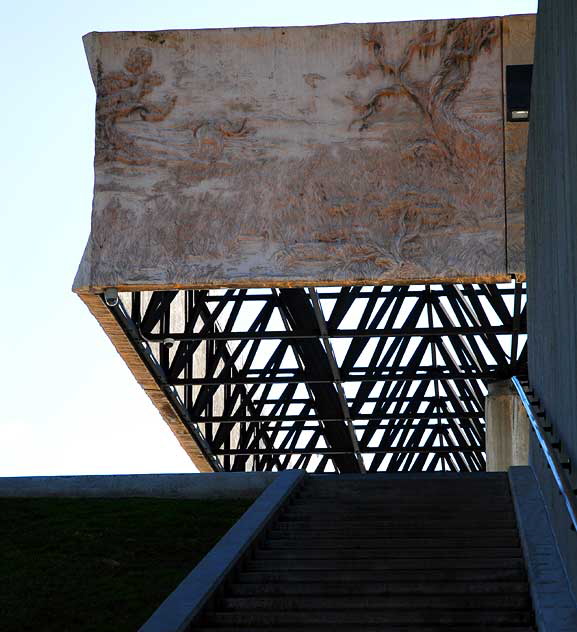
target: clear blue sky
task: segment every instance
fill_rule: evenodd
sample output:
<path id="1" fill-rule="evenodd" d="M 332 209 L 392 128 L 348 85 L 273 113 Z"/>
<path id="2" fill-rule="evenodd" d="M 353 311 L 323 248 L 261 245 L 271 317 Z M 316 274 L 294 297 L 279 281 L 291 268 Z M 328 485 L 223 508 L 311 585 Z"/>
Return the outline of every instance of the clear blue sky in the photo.
<path id="1" fill-rule="evenodd" d="M 371 22 L 536 12 L 537 0 L 453 0 L 389 2 L 324 0 L 287 2 L 222 0 L 218 2 L 100 0 L 96 2 L 30 0 L 11 3 L 2 8 L 0 50 L 1 83 L 0 120 L 2 125 L 0 219 L 0 328 L 2 335 L 0 373 L 0 476 L 148 472 L 194 472 L 194 468 L 95 321 L 70 289 L 89 231 L 92 188 L 94 93 L 80 37 L 90 31 L 188 29 L 213 27 L 304 25 L 346 22 Z"/>

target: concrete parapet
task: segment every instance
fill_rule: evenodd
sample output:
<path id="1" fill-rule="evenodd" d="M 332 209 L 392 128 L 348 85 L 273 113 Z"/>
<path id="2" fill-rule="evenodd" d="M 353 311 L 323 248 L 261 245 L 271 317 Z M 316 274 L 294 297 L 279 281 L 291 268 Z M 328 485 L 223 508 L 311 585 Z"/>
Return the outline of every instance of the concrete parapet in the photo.
<path id="1" fill-rule="evenodd" d="M 279 474 L 274 483 L 269 486 L 239 520 L 197 566 L 166 599 L 147 622 L 140 628 L 140 632 L 185 632 L 200 613 L 205 605 L 229 576 L 243 556 L 257 541 L 295 491 L 300 487 L 307 474 L 301 470 L 288 470 Z"/>
<path id="2" fill-rule="evenodd" d="M 277 476 L 277 472 L 224 472 L 204 474 L 157 474 L 61 476 L 11 477 L 0 478 L 0 497 L 155 497 L 200 499 L 213 498 L 249 498 L 258 496 Z"/>

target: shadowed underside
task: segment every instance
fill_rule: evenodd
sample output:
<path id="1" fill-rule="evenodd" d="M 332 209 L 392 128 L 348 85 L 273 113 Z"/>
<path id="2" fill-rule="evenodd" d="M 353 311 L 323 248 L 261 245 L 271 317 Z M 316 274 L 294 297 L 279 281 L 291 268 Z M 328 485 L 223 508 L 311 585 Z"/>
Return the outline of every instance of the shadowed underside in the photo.
<path id="1" fill-rule="evenodd" d="M 330 288 L 123 293 L 117 305 L 109 308 L 99 296 L 100 309 L 109 313 L 117 339 L 123 338 L 132 352 L 131 368 L 158 406 L 188 454 L 200 469 L 253 470 L 304 468 L 313 471 L 480 471 L 485 469 L 484 399 L 487 382 L 526 373 L 526 321 L 524 284 L 498 285 L 391 286 Z"/>

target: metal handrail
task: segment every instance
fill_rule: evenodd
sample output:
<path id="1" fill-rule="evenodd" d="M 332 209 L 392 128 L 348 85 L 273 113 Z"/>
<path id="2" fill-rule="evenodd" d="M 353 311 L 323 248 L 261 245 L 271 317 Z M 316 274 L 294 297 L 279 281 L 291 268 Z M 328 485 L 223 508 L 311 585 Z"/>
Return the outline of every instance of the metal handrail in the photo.
<path id="1" fill-rule="evenodd" d="M 554 479 L 563 498 L 572 523 L 572 529 L 577 531 L 577 503 L 574 491 L 565 473 L 557 455 L 538 420 L 531 403 L 521 383 L 517 377 L 512 377 L 511 380 L 520 398 L 540 446 L 543 452 Z"/>

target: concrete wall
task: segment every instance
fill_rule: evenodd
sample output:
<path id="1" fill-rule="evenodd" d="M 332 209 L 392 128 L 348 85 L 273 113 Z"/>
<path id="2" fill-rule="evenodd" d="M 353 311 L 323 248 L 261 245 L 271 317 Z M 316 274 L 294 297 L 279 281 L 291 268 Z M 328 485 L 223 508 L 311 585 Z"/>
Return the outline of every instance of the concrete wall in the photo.
<path id="1" fill-rule="evenodd" d="M 512 467 L 509 471 L 510 485 L 515 507 L 520 536 L 526 561 L 537 628 L 541 632 L 574 632 L 577 628 L 577 606 L 571 592 L 551 527 L 550 521 L 534 474 L 530 467 Z"/>
<path id="2" fill-rule="evenodd" d="M 577 3 L 573 0 L 540 0 L 537 26 L 527 174 L 526 227 L 526 245 L 528 292 L 529 371 L 531 383 L 573 464 L 573 484 L 577 462 Z M 574 592 L 577 592 L 577 534 L 569 530 L 569 522 L 535 444 L 532 448 L 531 460 L 541 483 L 555 532 L 570 574 Z"/>
<path id="3" fill-rule="evenodd" d="M 255 498 L 278 476 L 273 472 L 220 472 L 205 474 L 171 474 L 125 475 L 49 476 L 25 477 L 8 477 L 0 478 L 0 497 L 140 497 L 205 499 L 212 498 Z"/>

